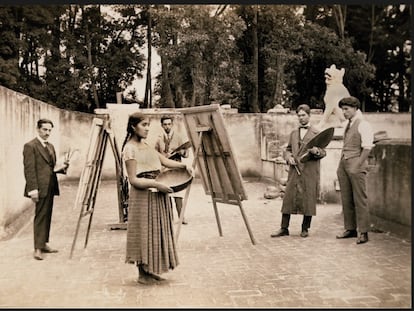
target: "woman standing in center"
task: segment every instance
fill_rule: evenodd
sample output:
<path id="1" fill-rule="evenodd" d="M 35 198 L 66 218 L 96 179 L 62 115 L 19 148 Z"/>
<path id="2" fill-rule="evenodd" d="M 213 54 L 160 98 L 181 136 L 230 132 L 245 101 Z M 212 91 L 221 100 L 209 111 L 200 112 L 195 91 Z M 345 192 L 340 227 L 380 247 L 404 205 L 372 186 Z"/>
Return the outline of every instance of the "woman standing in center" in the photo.
<path id="1" fill-rule="evenodd" d="M 165 272 L 174 268 L 178 265 L 178 261 L 174 236 L 171 202 L 168 196 L 173 190 L 166 185 L 155 180 L 161 169 L 162 165 L 172 168 L 187 168 L 186 164 L 168 159 L 162 155 L 143 141 L 148 135 L 150 123 L 150 119 L 140 112 L 129 115 L 126 137 L 122 147 L 122 153 L 125 164 L 130 185 L 128 204 L 127 240 L 126 251 L 126 263 L 137 264 L 139 273 L 138 282 L 142 284 L 150 284 L 164 279 L 158 275 Z"/>

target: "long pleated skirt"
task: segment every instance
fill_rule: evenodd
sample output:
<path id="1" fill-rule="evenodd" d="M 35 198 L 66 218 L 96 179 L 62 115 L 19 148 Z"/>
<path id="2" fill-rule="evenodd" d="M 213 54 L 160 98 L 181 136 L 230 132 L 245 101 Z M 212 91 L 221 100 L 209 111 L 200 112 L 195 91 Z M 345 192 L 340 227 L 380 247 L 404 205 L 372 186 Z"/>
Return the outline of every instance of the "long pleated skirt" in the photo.
<path id="1" fill-rule="evenodd" d="M 131 186 L 129 194 L 128 205 L 127 239 L 126 248 L 126 263 L 143 264 L 145 270 L 152 273 L 159 274 L 166 272 L 170 269 L 174 269 L 178 264 L 178 259 L 174 234 L 173 221 L 173 214 L 169 195 L 161 192 L 154 192 L 150 190 L 140 190 Z"/>

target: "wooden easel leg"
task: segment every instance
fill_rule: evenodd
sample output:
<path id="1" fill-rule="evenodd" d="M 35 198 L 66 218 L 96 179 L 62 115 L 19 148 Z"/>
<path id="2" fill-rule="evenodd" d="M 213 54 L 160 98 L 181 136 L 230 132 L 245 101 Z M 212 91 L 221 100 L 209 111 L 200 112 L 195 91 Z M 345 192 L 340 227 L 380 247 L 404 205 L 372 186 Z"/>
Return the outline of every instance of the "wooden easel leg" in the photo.
<path id="1" fill-rule="evenodd" d="M 222 231 L 221 224 L 218 212 L 217 205 L 217 204 L 214 198 L 212 198 L 214 211 L 215 213 L 216 220 L 218 228 L 219 234 L 222 238 L 223 234 Z"/>
<path id="2" fill-rule="evenodd" d="M 189 195 L 190 190 L 191 188 L 191 184 L 187 187 L 183 201 L 183 204 L 181 212 L 179 216 L 179 221 L 175 235 L 175 240 L 177 243 L 180 232 L 180 231 L 186 208 Z"/>
<path id="3" fill-rule="evenodd" d="M 93 215 L 93 211 L 90 215 L 90 216 L 87 229 L 84 245 L 84 248 L 88 247 L 87 246 L 88 241 L 89 237 L 89 235 L 91 227 L 92 219 Z"/>
<path id="4" fill-rule="evenodd" d="M 177 229 L 175 236 L 175 240 L 178 241 L 178 239 L 181 227 L 182 222 L 184 218 L 186 208 L 190 190 L 191 188 L 191 184 L 187 187 L 183 202 L 182 210 L 180 215 L 179 216 L 179 221 Z M 203 133 L 204 132 L 199 132 L 198 142 L 194 150 L 194 158 L 192 163 L 192 167 L 193 171 L 195 170 L 197 161 L 198 154 L 201 148 L 201 144 Z"/>
<path id="5" fill-rule="evenodd" d="M 244 221 L 250 237 L 252 244 L 255 245 L 256 243 L 251 230 L 246 216 L 244 210 L 242 206 L 242 204 L 239 200 L 239 207 Z"/>
<path id="6" fill-rule="evenodd" d="M 72 244 L 69 258 L 71 259 L 72 257 L 76 242 L 79 231 L 80 225 L 81 220 L 83 212 L 83 207 L 82 207 L 79 218 L 77 224 L 74 237 Z"/>

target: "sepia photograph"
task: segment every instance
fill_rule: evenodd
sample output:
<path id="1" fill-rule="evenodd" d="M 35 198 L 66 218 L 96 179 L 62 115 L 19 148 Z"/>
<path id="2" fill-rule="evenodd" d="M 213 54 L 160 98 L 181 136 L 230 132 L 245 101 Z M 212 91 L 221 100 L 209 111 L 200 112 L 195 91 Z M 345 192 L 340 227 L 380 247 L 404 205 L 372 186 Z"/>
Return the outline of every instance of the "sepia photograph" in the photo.
<path id="1" fill-rule="evenodd" d="M 412 5 L 407 2 L 320 3 L 272 3 L 132 2 L 17 3 L 0 4 L 0 189 L 0 309 L 17 308 L 240 309 L 412 309 L 412 123 Z"/>

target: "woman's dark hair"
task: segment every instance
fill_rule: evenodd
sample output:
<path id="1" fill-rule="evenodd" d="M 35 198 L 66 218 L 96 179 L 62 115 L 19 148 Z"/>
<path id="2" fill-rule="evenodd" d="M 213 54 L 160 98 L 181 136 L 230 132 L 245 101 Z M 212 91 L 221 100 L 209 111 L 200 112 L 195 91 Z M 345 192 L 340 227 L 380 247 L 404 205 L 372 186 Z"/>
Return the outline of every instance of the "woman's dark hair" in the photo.
<path id="1" fill-rule="evenodd" d="M 143 113 L 139 112 L 135 112 L 130 115 L 129 116 L 127 127 L 126 132 L 127 130 L 127 133 L 124 141 L 122 145 L 122 149 L 120 150 L 123 150 L 125 145 L 134 133 L 134 131 L 133 127 L 134 127 L 142 121 L 147 118 Z M 138 137 L 138 141 L 139 140 L 142 138 Z"/>

